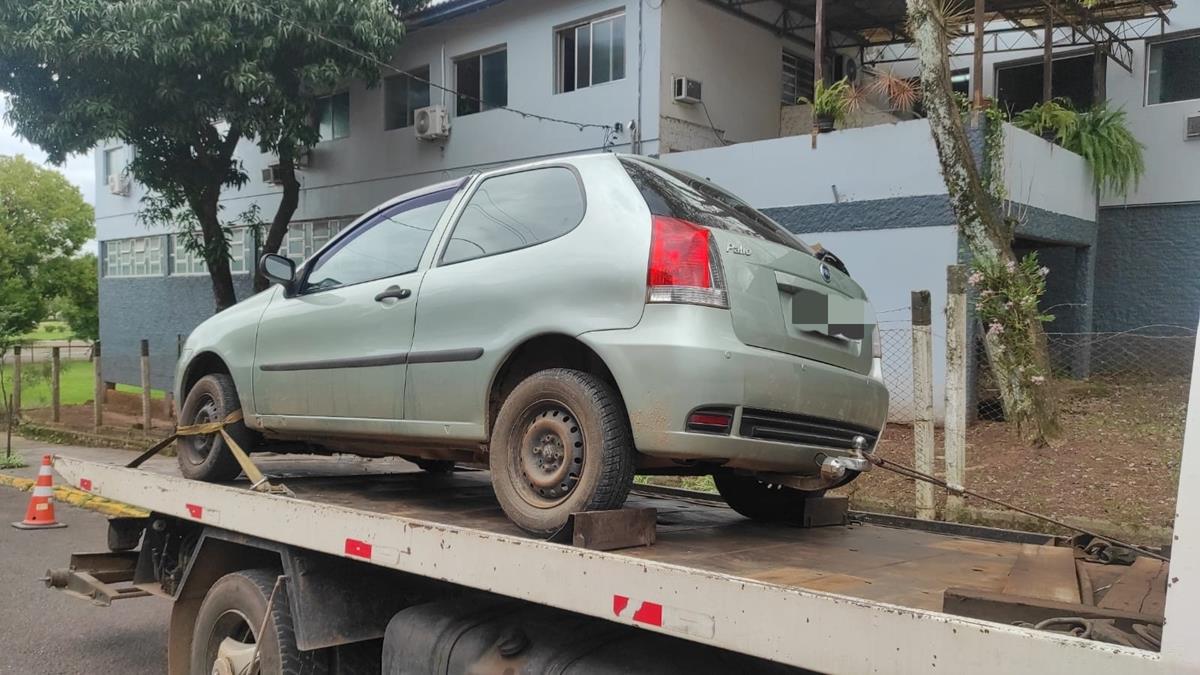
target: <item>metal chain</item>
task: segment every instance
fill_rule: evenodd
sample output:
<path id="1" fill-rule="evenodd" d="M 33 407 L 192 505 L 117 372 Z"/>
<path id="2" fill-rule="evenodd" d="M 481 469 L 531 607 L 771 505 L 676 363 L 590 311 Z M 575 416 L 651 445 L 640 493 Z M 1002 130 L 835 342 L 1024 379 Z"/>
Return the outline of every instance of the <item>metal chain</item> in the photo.
<path id="1" fill-rule="evenodd" d="M 974 497 L 1055 525 L 1070 530 L 1134 550 L 1143 555 L 1169 563 L 1169 558 L 1147 548 L 1071 525 L 1056 519 L 976 492 L 924 473 L 900 463 L 870 455 L 867 459 L 877 466 L 914 480 L 920 480 L 942 488 L 953 494 L 961 496 Z"/>

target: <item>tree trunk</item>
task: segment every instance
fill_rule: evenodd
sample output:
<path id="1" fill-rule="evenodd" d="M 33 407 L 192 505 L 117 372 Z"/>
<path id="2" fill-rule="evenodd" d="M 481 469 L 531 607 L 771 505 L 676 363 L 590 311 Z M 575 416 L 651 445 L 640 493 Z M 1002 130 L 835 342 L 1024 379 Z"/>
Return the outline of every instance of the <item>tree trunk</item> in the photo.
<path id="1" fill-rule="evenodd" d="M 283 189 L 281 200 L 265 238 L 262 249 L 263 254 L 278 253 L 290 226 L 291 219 L 298 207 L 300 188 L 296 175 L 294 149 L 279 148 L 279 164 Z M 267 289 L 271 282 L 258 272 L 256 264 L 254 288 L 256 292 Z"/>
<path id="2" fill-rule="evenodd" d="M 229 263 L 227 246 L 219 219 L 219 210 L 218 206 L 220 191 L 219 185 L 216 189 L 205 190 L 201 195 L 189 198 L 191 208 L 199 223 L 204 243 L 204 255 L 211 282 L 216 312 L 220 312 L 236 304 L 237 299 Z"/>
<path id="3" fill-rule="evenodd" d="M 968 140 L 962 113 L 953 94 L 948 57 L 950 30 L 936 0 L 907 0 L 909 27 L 916 49 L 921 75 L 922 96 L 951 204 L 958 226 L 974 258 L 1015 264 L 1016 260 L 1011 248 L 1011 230 L 1001 217 L 996 204 L 985 188 Z M 1056 420 L 1046 387 L 1033 386 L 1019 371 L 1009 367 L 996 357 L 1002 348 L 999 337 L 989 332 L 985 334 L 985 345 L 1000 392 L 1007 418 L 1013 420 L 1025 438 L 1036 445 L 1046 445 L 1057 433 Z M 1034 360 L 1045 363 L 1045 342 L 1039 325 L 1029 329 L 1040 353 Z"/>

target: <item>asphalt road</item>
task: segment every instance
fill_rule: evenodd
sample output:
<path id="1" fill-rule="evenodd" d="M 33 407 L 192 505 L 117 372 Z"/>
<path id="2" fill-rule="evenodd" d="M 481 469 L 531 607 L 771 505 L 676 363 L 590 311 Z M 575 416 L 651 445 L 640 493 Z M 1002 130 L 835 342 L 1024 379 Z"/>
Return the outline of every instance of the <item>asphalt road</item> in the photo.
<path id="1" fill-rule="evenodd" d="M 55 506 L 57 519 L 68 524 L 67 528 L 37 531 L 23 531 L 12 528 L 9 523 L 23 518 L 30 494 L 0 485 L 0 673 L 48 675 L 93 673 L 160 674 L 166 671 L 167 629 L 170 607 L 167 601 L 154 597 L 123 600 L 108 608 L 94 607 L 87 602 L 44 587 L 39 579 L 49 567 L 65 567 L 71 552 L 106 550 L 106 520 L 104 515 L 59 504 Z"/>

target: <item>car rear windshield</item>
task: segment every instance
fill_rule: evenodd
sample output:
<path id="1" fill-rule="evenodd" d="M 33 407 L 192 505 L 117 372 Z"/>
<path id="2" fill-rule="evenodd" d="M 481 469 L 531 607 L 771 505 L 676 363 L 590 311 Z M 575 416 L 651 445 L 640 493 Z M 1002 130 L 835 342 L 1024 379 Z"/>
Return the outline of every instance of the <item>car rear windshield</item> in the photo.
<path id="1" fill-rule="evenodd" d="M 643 160 L 626 157 L 621 159 L 622 165 L 641 193 L 652 214 L 682 219 L 710 228 L 725 230 L 769 241 L 812 254 L 813 250 L 797 237 L 777 223 L 711 182 L 687 173 Z"/>

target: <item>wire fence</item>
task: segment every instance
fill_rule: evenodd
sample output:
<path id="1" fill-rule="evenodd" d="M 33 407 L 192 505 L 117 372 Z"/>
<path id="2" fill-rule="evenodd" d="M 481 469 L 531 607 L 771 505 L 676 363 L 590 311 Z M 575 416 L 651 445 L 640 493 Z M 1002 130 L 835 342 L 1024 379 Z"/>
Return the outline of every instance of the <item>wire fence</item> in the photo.
<path id="1" fill-rule="evenodd" d="M 8 349 L 3 355 L 2 363 L 6 365 L 11 365 L 19 358 L 22 364 L 31 364 L 50 363 L 52 359 L 53 349 L 58 346 L 60 360 L 67 361 L 90 360 L 92 353 L 92 346 L 90 342 L 82 340 L 61 340 L 63 341 L 46 342 L 24 345 Z"/>
<path id="2" fill-rule="evenodd" d="M 1046 333 L 1046 348 L 1056 399 L 1070 398 L 1076 383 L 1095 382 L 1117 384 L 1127 387 L 1153 388 L 1172 399 L 1183 396 L 1182 400 L 1162 400 L 1164 406 L 1186 404 L 1186 387 L 1163 388 L 1156 387 L 1164 382 L 1189 383 L 1197 335 L 1194 330 L 1176 326 L 1148 326 L 1121 332 L 1075 333 Z M 978 341 L 976 350 L 977 376 L 975 389 L 977 419 L 1002 422 L 1005 418 L 1000 395 L 987 363 L 982 341 Z"/>

